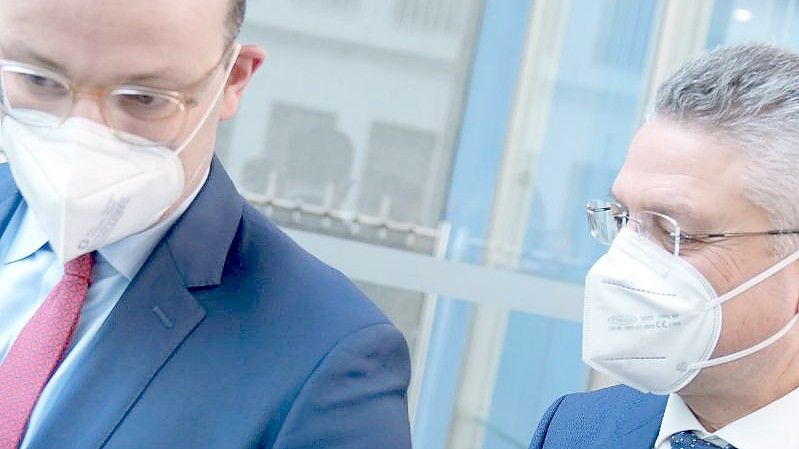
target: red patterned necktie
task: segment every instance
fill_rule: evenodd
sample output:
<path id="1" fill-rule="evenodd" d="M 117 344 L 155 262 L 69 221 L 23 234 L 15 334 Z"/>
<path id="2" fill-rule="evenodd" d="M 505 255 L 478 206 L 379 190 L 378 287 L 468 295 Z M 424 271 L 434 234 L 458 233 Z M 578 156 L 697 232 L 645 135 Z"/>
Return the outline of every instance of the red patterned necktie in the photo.
<path id="1" fill-rule="evenodd" d="M 89 253 L 65 264 L 64 275 L 17 337 L 0 366 L 0 449 L 17 449 L 24 437 L 30 416 L 45 386 L 66 354 L 88 292 L 94 261 L 94 253 Z"/>

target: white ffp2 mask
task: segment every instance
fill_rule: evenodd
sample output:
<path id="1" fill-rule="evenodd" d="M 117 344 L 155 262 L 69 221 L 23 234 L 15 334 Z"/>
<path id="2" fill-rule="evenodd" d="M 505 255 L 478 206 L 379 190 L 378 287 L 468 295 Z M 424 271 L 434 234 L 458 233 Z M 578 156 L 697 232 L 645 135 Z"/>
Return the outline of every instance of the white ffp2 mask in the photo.
<path id="1" fill-rule="evenodd" d="M 182 163 L 177 154 L 168 148 L 154 147 L 138 147 L 121 141 L 111 134 L 105 126 L 82 118 L 70 118 L 58 128 L 40 128 L 24 125 L 6 115 L 3 119 L 3 147 L 16 183 L 37 221 L 46 233 L 53 251 L 65 262 L 146 229 L 155 223 L 183 191 L 185 178 Z"/>
<path id="2" fill-rule="evenodd" d="M 137 146 L 118 139 L 105 125 L 77 117 L 70 117 L 59 127 L 47 128 L 25 125 L 7 115 L 2 118 L 2 146 L 17 186 L 38 222 L 48 236 L 51 247 L 63 263 L 149 228 L 171 207 L 184 190 L 186 180 L 180 154 L 195 137 L 212 113 L 223 91 L 240 50 L 238 45 L 234 50 L 228 70 L 208 109 L 180 146 L 174 149 L 163 146 Z"/>
<path id="3" fill-rule="evenodd" d="M 722 324 L 721 304 L 743 293 L 799 259 L 797 252 L 724 295 L 718 296 L 705 277 L 690 264 L 630 230 L 624 228 L 615 239 L 610 249 L 590 270 L 586 280 L 583 338 L 583 359 L 591 367 L 643 392 L 666 394 L 681 390 L 697 376 L 701 369 L 737 360 L 767 347 L 786 334 L 797 321 L 796 315 L 778 332 L 757 345 L 723 357 L 709 359 L 719 340 Z"/>

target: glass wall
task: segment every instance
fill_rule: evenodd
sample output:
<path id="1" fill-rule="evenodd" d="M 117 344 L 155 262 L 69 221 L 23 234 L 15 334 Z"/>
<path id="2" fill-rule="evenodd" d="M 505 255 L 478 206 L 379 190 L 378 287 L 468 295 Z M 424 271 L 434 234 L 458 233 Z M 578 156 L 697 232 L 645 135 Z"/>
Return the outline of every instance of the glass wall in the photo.
<path id="1" fill-rule="evenodd" d="M 799 1 L 795 0 L 717 0 L 715 3 L 707 40 L 707 48 L 713 48 L 720 45 L 731 45 L 749 42 L 763 42 L 775 44 L 796 50 L 799 48 Z"/>
<path id="2" fill-rule="evenodd" d="M 451 258 L 470 263 L 522 273 L 530 278 L 554 282 L 523 292 L 527 303 L 558 303 L 579 313 L 582 294 L 579 287 L 588 268 L 605 249 L 593 243 L 585 230 L 584 205 L 586 197 L 604 198 L 623 159 L 627 145 L 640 120 L 648 79 L 649 58 L 659 18 L 659 3 L 630 0 L 591 0 L 549 1 L 539 0 L 532 2 L 506 2 L 487 5 L 451 190 L 447 218 L 452 224 Z M 531 432 L 546 407 L 561 394 L 587 389 L 590 374 L 580 360 L 581 332 L 577 322 L 542 314 L 531 307 L 521 310 L 492 302 L 472 304 L 444 301 L 434 328 L 443 335 L 435 335 L 417 425 L 417 446 L 424 448 L 526 448 Z M 506 44 L 519 16 L 526 20 L 518 26 L 518 37 L 524 36 L 524 46 L 516 49 Z M 578 289 L 557 291 L 553 285 L 573 285 Z M 437 347 L 435 337 L 447 342 Z"/>
<path id="3" fill-rule="evenodd" d="M 560 395 L 603 385 L 580 361 L 582 282 L 588 267 L 606 250 L 588 237 L 582 207 L 588 198 L 605 198 L 658 82 L 687 59 L 706 48 L 756 40 L 798 48 L 799 0 L 265 0 L 252 2 L 242 41 L 262 43 L 270 54 L 234 122 L 224 125 L 217 151 L 244 195 L 308 250 L 352 277 L 399 326 L 411 345 L 414 373 L 410 396 L 415 446 L 421 449 L 525 448 L 544 409 Z"/>
<path id="4" fill-rule="evenodd" d="M 322 0 L 263 0 L 251 4 L 242 40 L 264 43 L 270 53 L 264 70 L 252 88 L 232 129 L 223 159 L 244 192 L 266 194 L 271 184 L 275 196 L 312 205 L 321 205 L 433 227 L 440 223 L 459 120 L 474 33 L 480 10 L 477 0 Z"/>

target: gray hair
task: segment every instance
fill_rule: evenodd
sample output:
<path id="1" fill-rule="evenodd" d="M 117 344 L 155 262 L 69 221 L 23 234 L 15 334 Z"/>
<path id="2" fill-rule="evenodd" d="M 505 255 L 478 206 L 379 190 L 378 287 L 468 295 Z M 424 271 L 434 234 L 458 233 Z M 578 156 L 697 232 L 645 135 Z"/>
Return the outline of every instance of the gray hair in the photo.
<path id="1" fill-rule="evenodd" d="M 652 116 L 670 119 L 679 124 L 698 128 L 731 143 L 733 147 L 743 152 L 748 164 L 744 179 L 744 194 L 752 202 L 761 207 L 768 213 L 771 225 L 776 229 L 799 228 L 799 116 L 799 54 L 761 43 L 717 49 L 686 64 L 659 88 Z M 799 248 L 799 237 L 793 236 L 774 237 L 776 253 L 783 257 Z"/>

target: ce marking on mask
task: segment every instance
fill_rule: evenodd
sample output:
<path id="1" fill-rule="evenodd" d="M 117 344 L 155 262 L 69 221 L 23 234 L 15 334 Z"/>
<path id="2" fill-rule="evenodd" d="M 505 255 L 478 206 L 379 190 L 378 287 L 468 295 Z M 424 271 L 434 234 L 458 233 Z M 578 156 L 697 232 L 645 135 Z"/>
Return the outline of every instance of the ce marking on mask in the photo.
<path id="1" fill-rule="evenodd" d="M 608 318 L 607 322 L 609 331 L 631 331 L 661 329 L 666 329 L 680 326 L 682 323 L 680 314 L 661 314 L 657 315 L 649 314 L 637 316 L 633 315 L 615 315 Z"/>

